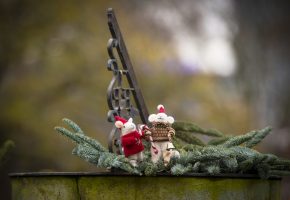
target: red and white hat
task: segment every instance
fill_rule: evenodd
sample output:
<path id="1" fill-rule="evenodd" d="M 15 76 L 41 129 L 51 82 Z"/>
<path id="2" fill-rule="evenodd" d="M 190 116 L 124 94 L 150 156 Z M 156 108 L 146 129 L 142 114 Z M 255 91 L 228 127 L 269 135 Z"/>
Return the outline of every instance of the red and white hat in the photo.
<path id="1" fill-rule="evenodd" d="M 161 113 L 165 113 L 165 109 L 163 105 L 161 105 L 161 104 L 157 106 L 157 108 L 160 114 Z"/>
<path id="2" fill-rule="evenodd" d="M 119 116 L 114 116 L 116 121 L 121 121 L 124 125 L 127 121 L 127 120 Z"/>

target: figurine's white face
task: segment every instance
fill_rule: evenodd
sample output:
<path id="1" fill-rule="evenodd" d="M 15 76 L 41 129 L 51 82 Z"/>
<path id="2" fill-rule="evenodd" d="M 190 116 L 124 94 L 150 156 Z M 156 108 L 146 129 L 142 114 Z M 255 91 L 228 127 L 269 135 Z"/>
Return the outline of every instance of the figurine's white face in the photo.
<path id="1" fill-rule="evenodd" d="M 122 136 L 123 135 L 125 135 L 136 130 L 136 126 L 133 122 L 132 118 L 130 118 L 127 122 L 123 124 L 121 121 L 116 121 L 115 124 L 116 127 L 121 129 Z"/>
<path id="2" fill-rule="evenodd" d="M 159 113 L 157 114 L 151 114 L 148 119 L 150 123 L 151 122 L 156 122 L 167 123 L 171 124 L 174 123 L 174 118 L 170 116 L 168 116 L 164 113 Z"/>
<path id="3" fill-rule="evenodd" d="M 164 113 L 159 113 L 155 115 L 157 116 L 156 117 L 155 121 L 158 122 L 167 122 L 167 115 Z"/>

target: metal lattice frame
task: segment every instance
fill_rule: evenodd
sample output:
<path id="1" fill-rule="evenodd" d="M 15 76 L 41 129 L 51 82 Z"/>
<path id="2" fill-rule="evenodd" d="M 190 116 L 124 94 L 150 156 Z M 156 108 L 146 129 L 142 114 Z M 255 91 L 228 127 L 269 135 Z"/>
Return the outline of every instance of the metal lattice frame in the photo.
<path id="1" fill-rule="evenodd" d="M 113 9 L 109 8 L 107 12 L 108 19 L 108 23 L 112 38 L 109 39 L 107 47 L 109 58 L 107 66 L 109 71 L 113 71 L 113 77 L 109 85 L 107 92 L 107 102 L 109 107 L 108 118 L 108 122 L 114 122 L 114 116 L 117 115 L 121 116 L 125 118 L 134 117 L 137 115 L 139 115 L 143 124 L 148 124 L 148 111 L 142 94 L 137 82 L 133 67 L 131 62 L 116 18 Z M 114 152 L 114 146 L 119 146 L 116 142 L 120 136 L 119 135 L 118 131 L 114 126 L 109 136 L 109 148 L 110 152 Z M 119 61 L 123 67 L 121 69 L 119 65 L 117 58 L 114 53 L 114 50 L 116 50 L 118 55 Z M 123 78 L 127 79 L 129 87 L 124 87 Z M 131 98 L 132 94 L 137 108 L 132 105 Z"/>

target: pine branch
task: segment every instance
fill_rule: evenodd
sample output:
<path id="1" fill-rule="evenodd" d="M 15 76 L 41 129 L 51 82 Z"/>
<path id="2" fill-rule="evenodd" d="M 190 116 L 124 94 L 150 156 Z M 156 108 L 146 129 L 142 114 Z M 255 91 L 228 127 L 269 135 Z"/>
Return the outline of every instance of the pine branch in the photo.
<path id="1" fill-rule="evenodd" d="M 75 143 L 80 144 L 82 143 L 82 140 L 78 137 L 76 137 L 78 136 L 65 128 L 61 127 L 55 127 L 54 129 L 61 134 L 69 138 L 75 142 Z"/>
<path id="2" fill-rule="evenodd" d="M 264 157 L 263 162 L 264 162 L 268 163 L 272 165 L 273 164 L 275 164 L 278 159 L 278 157 L 272 154 L 264 154 Z"/>
<path id="3" fill-rule="evenodd" d="M 182 148 L 182 150 L 188 151 L 192 151 L 190 152 L 195 151 L 200 151 L 202 148 L 203 147 L 198 145 L 192 144 L 186 144 L 188 145 L 184 145 Z"/>
<path id="4" fill-rule="evenodd" d="M 247 134 L 233 137 L 228 140 L 224 143 L 223 142 L 222 146 L 225 147 L 229 148 L 233 146 L 237 146 L 242 144 L 247 141 L 251 140 L 255 135 L 257 133 L 254 131 L 252 131 L 248 133 Z"/>
<path id="5" fill-rule="evenodd" d="M 55 130 L 64 135 L 68 137 L 78 144 L 83 144 L 85 143 L 100 151 L 104 152 L 107 151 L 98 141 L 91 138 L 83 134 L 77 133 L 73 133 L 66 129 L 62 127 L 55 127 Z"/>
<path id="6" fill-rule="evenodd" d="M 290 166 L 290 160 L 281 159 L 277 159 L 275 162 L 276 165 L 281 165 Z"/>
<path id="7" fill-rule="evenodd" d="M 194 133 L 198 133 L 203 134 L 209 136 L 217 137 L 221 137 L 225 135 L 221 132 L 217 130 L 213 129 L 206 130 L 193 123 L 187 122 L 176 122 L 171 126 L 177 131 L 181 131 Z"/>
<path id="8" fill-rule="evenodd" d="M 251 148 L 255 146 L 259 143 L 271 132 L 272 128 L 271 127 L 267 127 L 261 130 L 257 131 L 256 132 L 256 133 L 253 138 L 245 143 L 245 146 L 249 148 Z"/>
<path id="9" fill-rule="evenodd" d="M 253 158 L 253 162 L 254 166 L 256 166 L 265 162 L 263 162 L 264 158 L 264 155 L 260 153 L 256 154 L 255 154 Z"/>
<path id="10" fill-rule="evenodd" d="M 208 145 L 220 145 L 224 143 L 231 138 L 233 137 L 231 136 L 225 136 L 223 137 L 215 138 L 211 140 L 206 144 Z"/>
<path id="11" fill-rule="evenodd" d="M 242 172 L 246 172 L 250 170 L 252 167 L 253 169 L 253 159 L 247 159 L 243 161 L 238 164 L 238 170 Z"/>
<path id="12" fill-rule="evenodd" d="M 199 162 L 195 162 L 197 163 L 194 163 L 192 170 L 193 172 L 197 172 L 201 169 L 200 168 L 201 163 Z"/>
<path id="13" fill-rule="evenodd" d="M 84 134 L 84 132 L 82 130 L 76 123 L 69 119 L 65 118 L 64 117 L 63 122 L 69 126 L 73 131 L 80 134 Z"/>
<path id="14" fill-rule="evenodd" d="M 262 163 L 255 166 L 255 169 L 256 167 L 258 173 L 260 177 L 260 178 L 265 179 L 269 178 L 270 174 L 271 176 L 270 171 L 270 166 L 266 163 Z"/>
<path id="15" fill-rule="evenodd" d="M 225 169 L 229 172 L 231 172 L 231 173 L 236 171 L 237 170 L 239 165 L 234 155 L 227 157 L 221 160 L 221 166 L 225 166 L 222 168 Z"/>
<path id="16" fill-rule="evenodd" d="M 211 153 L 209 154 L 205 154 L 193 157 L 190 157 L 189 161 L 191 162 L 189 163 L 202 162 L 200 163 L 207 161 L 212 161 L 219 160 L 226 157 L 226 156 L 219 153 Z"/>
<path id="17" fill-rule="evenodd" d="M 248 147 L 238 146 L 233 146 L 235 147 L 231 147 L 230 150 L 231 150 L 233 155 L 235 155 L 239 163 L 240 162 L 241 162 L 248 159 L 252 159 L 254 162 L 254 160 L 257 156 L 260 153 L 258 152 L 253 149 L 247 148 Z"/>
<path id="18" fill-rule="evenodd" d="M 203 164 L 202 163 L 201 168 L 202 172 L 205 172 L 211 175 L 215 175 L 220 173 L 221 170 L 219 164 L 216 162 L 207 162 Z"/>
<path id="19" fill-rule="evenodd" d="M 172 172 L 170 173 L 177 176 L 185 174 L 191 171 L 192 170 L 192 166 L 193 165 L 189 164 L 186 166 L 179 164 L 177 164 L 173 166 L 170 171 Z"/>
<path id="20" fill-rule="evenodd" d="M 185 144 L 186 143 L 177 137 L 173 137 L 173 138 L 172 142 L 176 149 L 181 149 Z"/>
<path id="21" fill-rule="evenodd" d="M 207 131 L 191 123 L 177 123 L 175 126 L 177 133 L 173 141 L 180 153 L 180 158 L 172 158 L 166 167 L 161 159 L 156 165 L 151 162 L 151 156 L 148 150 L 144 152 L 144 160 L 135 168 L 131 165 L 128 159 L 122 155 L 118 155 L 108 152 L 98 141 L 86 136 L 77 124 L 70 120 L 64 118 L 64 121 L 74 132 L 68 130 L 62 127 L 55 127 L 57 131 L 73 140 L 78 145 L 74 148 L 73 153 L 83 159 L 99 167 L 110 168 L 117 168 L 133 174 L 144 174 L 147 176 L 153 176 L 160 172 L 168 172 L 176 176 L 192 172 L 197 172 L 206 173 L 213 175 L 223 173 L 231 173 L 235 172 L 248 173 L 257 173 L 262 178 L 267 178 L 272 175 L 290 175 L 290 161 L 279 158 L 271 154 L 262 154 L 251 148 L 260 142 L 272 129 L 266 128 L 259 131 L 253 131 L 243 135 L 232 137 L 228 136 L 224 136 L 211 130 Z M 207 146 L 196 138 L 192 134 L 193 132 L 208 133 L 219 138 L 211 140 Z M 184 146 L 180 148 L 183 144 Z"/>
<path id="22" fill-rule="evenodd" d="M 271 170 L 281 170 L 284 171 L 282 170 L 290 171 L 290 166 L 284 165 L 271 165 L 270 169 L 271 167 Z"/>
<path id="23" fill-rule="evenodd" d="M 78 145 L 73 149 L 72 153 L 75 155 L 76 155 L 90 163 L 98 165 L 98 160 L 100 156 L 100 153 L 94 149 L 90 146 L 84 145 Z"/>
<path id="24" fill-rule="evenodd" d="M 5 141 L 0 150 L 0 165 L 2 165 L 5 161 L 7 159 L 7 155 L 10 150 L 14 147 L 15 147 L 15 145 L 13 141 L 12 140 L 9 140 Z"/>
<path id="25" fill-rule="evenodd" d="M 145 167 L 144 174 L 147 176 L 155 176 L 157 174 L 158 170 L 157 164 L 156 166 L 155 164 L 151 162 L 147 162 Z"/>
<path id="26" fill-rule="evenodd" d="M 290 171 L 275 170 L 271 170 L 270 169 L 269 174 L 273 175 L 282 176 L 290 176 Z"/>
<path id="27" fill-rule="evenodd" d="M 205 144 L 198 138 L 192 135 L 191 133 L 183 131 L 178 131 L 177 133 L 176 131 L 175 137 L 177 137 L 183 141 L 187 143 L 201 146 L 205 146 Z"/>
<path id="28" fill-rule="evenodd" d="M 66 136 L 71 139 L 77 144 L 78 144 L 76 148 L 73 150 L 73 154 L 74 154 L 91 163 L 95 164 L 100 167 L 109 168 L 113 167 L 121 169 L 134 174 L 140 174 L 140 172 L 136 169 L 131 166 L 128 160 L 123 156 L 119 156 L 115 154 L 111 153 L 108 152 L 98 141 L 91 138 L 85 135 L 84 133 L 77 124 L 70 120 L 66 119 L 64 119 L 65 123 L 69 125 L 76 132 L 74 133 L 62 127 L 55 127 L 55 130 L 65 136 Z"/>
<path id="29" fill-rule="evenodd" d="M 177 160 L 176 161 L 174 164 L 176 164 L 177 163 L 185 166 L 190 163 L 194 163 L 196 162 L 195 158 L 201 154 L 200 152 L 183 152 L 182 154 L 181 152 L 180 158 Z"/>

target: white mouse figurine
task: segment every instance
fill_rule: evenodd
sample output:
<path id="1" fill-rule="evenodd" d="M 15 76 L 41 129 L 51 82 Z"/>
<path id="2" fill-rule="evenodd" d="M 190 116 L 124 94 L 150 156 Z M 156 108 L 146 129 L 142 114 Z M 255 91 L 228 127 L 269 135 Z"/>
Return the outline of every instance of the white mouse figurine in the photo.
<path id="1" fill-rule="evenodd" d="M 131 165 L 135 167 L 138 166 L 138 162 L 141 162 L 143 159 L 143 155 L 142 151 L 144 150 L 144 147 L 141 140 L 142 134 L 143 133 L 138 132 L 136 126 L 133 122 L 132 117 L 128 120 L 118 116 L 115 116 L 115 126 L 121 130 L 121 143 L 125 157 L 127 157 L 128 158 Z"/>
<path id="2" fill-rule="evenodd" d="M 170 116 L 169 116 L 165 113 L 165 109 L 163 105 L 159 105 L 157 106 L 158 112 L 157 114 L 152 114 L 148 117 L 148 121 L 152 123 L 152 127 L 146 132 L 146 135 L 150 135 L 152 139 L 152 144 L 154 144 L 154 148 L 151 148 L 151 159 L 153 163 L 157 163 L 159 159 L 163 158 L 164 163 L 165 167 L 169 162 L 171 157 L 180 157 L 179 153 L 175 148 L 172 143 L 172 138 L 175 134 L 175 130 L 170 126 L 174 123 L 174 118 Z"/>

